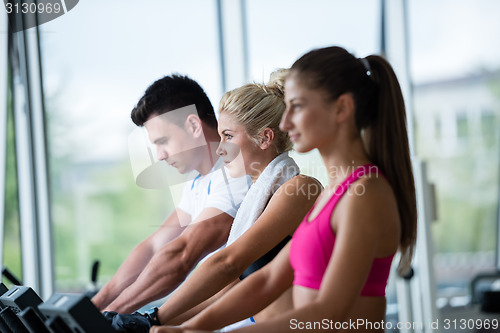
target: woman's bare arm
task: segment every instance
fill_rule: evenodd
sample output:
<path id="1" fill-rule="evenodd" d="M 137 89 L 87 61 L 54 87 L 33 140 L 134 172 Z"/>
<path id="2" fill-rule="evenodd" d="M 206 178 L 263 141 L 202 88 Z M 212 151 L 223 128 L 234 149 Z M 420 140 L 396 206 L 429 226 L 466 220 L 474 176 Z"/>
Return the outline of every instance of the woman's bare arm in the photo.
<path id="1" fill-rule="evenodd" d="M 183 327 L 190 328 L 210 330 L 217 329 L 249 317 L 263 309 L 270 304 L 292 285 L 293 279 L 293 271 L 289 262 L 289 253 L 290 243 L 288 243 L 272 261 L 266 266 L 250 276 L 229 291 L 212 305 L 182 325 Z"/>
<path id="2" fill-rule="evenodd" d="M 305 176 L 296 176 L 280 187 L 271 199 L 265 210 L 253 226 L 231 245 L 215 254 L 199 267 L 193 274 L 166 302 L 159 310 L 159 319 L 162 324 L 170 324 L 172 319 L 194 307 L 211 297 L 240 276 L 249 265 L 269 251 L 287 236 L 292 234 L 306 213 L 312 206 L 321 191 L 321 185 L 315 179 Z"/>

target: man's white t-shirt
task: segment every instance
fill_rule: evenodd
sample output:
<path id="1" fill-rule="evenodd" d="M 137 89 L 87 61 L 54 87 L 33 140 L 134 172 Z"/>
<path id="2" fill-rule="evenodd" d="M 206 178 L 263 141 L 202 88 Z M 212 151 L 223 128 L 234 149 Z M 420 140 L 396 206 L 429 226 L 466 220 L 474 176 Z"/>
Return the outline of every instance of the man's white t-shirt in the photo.
<path id="1" fill-rule="evenodd" d="M 184 186 L 181 199 L 177 207 L 190 215 L 193 221 L 199 216 L 204 209 L 211 207 L 218 209 L 234 218 L 251 184 L 251 181 L 248 176 L 237 178 L 230 177 L 228 172 L 223 163 L 222 159 L 219 159 L 208 174 L 204 175 L 198 174 L 194 180 L 187 182 Z"/>

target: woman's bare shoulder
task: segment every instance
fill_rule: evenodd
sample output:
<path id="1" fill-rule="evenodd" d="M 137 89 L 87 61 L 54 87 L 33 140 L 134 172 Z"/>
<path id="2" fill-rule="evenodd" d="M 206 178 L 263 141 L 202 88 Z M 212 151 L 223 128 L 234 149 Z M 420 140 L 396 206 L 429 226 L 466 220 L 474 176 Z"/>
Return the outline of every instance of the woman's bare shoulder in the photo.
<path id="1" fill-rule="evenodd" d="M 301 187 L 305 186 L 309 187 L 311 189 L 317 189 L 320 193 L 323 189 L 323 186 L 319 180 L 313 177 L 307 175 L 301 174 L 298 175 L 290 179 L 282 185 L 285 186 Z"/>
<path id="2" fill-rule="evenodd" d="M 286 182 L 275 192 L 270 201 L 269 205 L 273 206 L 276 205 L 285 205 L 289 207 L 295 205 L 311 207 L 323 190 L 323 186 L 318 180 L 313 177 L 300 174 L 290 179 Z"/>

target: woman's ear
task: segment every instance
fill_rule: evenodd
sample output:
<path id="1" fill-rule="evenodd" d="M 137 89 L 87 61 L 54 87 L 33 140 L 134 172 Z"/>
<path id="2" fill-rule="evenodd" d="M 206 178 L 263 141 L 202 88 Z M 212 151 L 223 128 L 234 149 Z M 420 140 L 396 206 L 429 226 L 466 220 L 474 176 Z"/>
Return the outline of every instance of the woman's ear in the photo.
<path id="1" fill-rule="evenodd" d="M 193 134 L 193 136 L 197 138 L 203 135 L 203 132 L 201 120 L 197 115 L 191 114 L 187 116 L 185 123 L 185 128 L 188 132 Z"/>
<path id="2" fill-rule="evenodd" d="M 265 128 L 261 134 L 260 138 L 260 142 L 259 147 L 263 150 L 265 150 L 272 146 L 272 144 L 274 137 L 274 131 L 270 128 Z"/>
<path id="3" fill-rule="evenodd" d="M 344 93 L 337 98 L 335 102 L 335 111 L 336 121 L 339 123 L 343 122 L 352 115 L 354 114 L 354 101 L 351 93 Z"/>

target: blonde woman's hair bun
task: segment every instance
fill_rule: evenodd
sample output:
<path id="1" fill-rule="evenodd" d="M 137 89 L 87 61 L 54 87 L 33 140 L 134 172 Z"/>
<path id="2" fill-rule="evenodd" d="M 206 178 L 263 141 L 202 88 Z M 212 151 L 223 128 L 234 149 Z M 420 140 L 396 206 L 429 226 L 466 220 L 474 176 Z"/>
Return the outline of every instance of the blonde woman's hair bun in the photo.
<path id="1" fill-rule="evenodd" d="M 267 88 L 274 92 L 278 96 L 283 98 L 284 96 L 284 86 L 285 80 L 289 72 L 289 69 L 281 68 L 274 71 L 270 74 L 270 78 L 268 83 L 266 84 Z"/>

